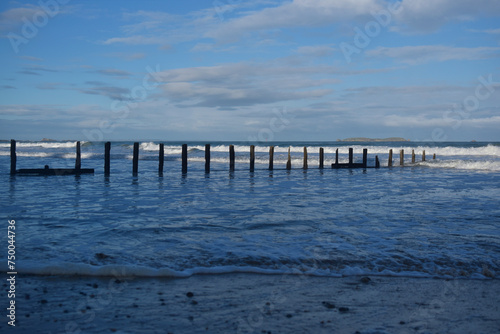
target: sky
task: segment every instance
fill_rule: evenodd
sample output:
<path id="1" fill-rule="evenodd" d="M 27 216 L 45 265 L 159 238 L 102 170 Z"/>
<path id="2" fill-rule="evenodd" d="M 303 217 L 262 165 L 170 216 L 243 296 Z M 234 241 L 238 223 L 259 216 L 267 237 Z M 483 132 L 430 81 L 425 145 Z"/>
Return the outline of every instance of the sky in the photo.
<path id="1" fill-rule="evenodd" d="M 500 141 L 500 0 L 271 0 L 95 1 L 62 0 L 10 1 L 0 2 L 0 139 L 39 140 L 43 138 L 80 140 L 249 141 L 333 141 L 350 137 L 401 137 L 414 141 Z"/>

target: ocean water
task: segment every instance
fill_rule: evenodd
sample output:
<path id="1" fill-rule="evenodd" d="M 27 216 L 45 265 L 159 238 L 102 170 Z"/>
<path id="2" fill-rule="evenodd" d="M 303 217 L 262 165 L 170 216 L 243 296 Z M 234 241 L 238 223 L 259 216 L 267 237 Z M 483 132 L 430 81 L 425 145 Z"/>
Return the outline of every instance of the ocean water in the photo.
<path id="1" fill-rule="evenodd" d="M 108 178 L 103 172 L 104 142 L 82 142 L 82 168 L 95 168 L 95 174 L 76 176 L 10 176 L 10 142 L 4 141 L 0 143 L 0 202 L 5 231 L 0 233 L 3 246 L 7 244 L 7 219 L 16 220 L 16 264 L 18 272 L 39 275 L 126 276 L 187 277 L 192 275 L 243 272 L 271 274 L 302 274 L 323 276 L 378 275 L 479 279 L 500 276 L 500 143 L 399 143 L 289 142 L 275 143 L 274 171 L 268 171 L 269 143 L 256 143 L 256 170 L 249 172 L 249 143 L 235 143 L 236 171 L 229 172 L 228 143 L 211 143 L 211 173 L 204 173 L 204 142 L 190 142 L 188 174 L 181 174 L 181 143 L 165 142 L 165 163 L 163 176 L 158 175 L 158 142 L 141 142 L 140 148 L 139 174 L 132 175 L 132 142 L 113 142 L 111 150 L 111 174 Z M 17 145 L 17 168 L 41 168 L 45 165 L 56 168 L 73 168 L 75 156 L 75 142 L 35 142 L 19 141 Z M 368 165 L 373 167 L 376 154 L 380 159 L 381 169 L 330 169 L 338 147 L 341 162 L 348 161 L 348 147 L 354 147 L 355 162 L 360 160 L 363 147 L 368 149 Z M 326 156 L 325 169 L 318 169 L 318 147 L 324 147 Z M 303 146 L 308 148 L 308 170 L 302 170 Z M 394 167 L 387 168 L 388 150 L 394 149 Z M 405 167 L 399 167 L 399 149 L 405 149 Z M 292 170 L 285 169 L 289 146 L 292 154 Z M 417 163 L 411 164 L 411 149 L 417 154 Z M 420 161 L 423 149 L 427 155 L 427 162 Z M 1 266 L 7 272 L 6 260 Z"/>

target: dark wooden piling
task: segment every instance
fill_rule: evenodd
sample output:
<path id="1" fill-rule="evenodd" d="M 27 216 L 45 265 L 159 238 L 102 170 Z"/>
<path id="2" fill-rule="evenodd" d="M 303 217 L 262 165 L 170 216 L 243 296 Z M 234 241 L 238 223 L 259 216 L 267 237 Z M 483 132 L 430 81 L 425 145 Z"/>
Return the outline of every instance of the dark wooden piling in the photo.
<path id="1" fill-rule="evenodd" d="M 235 152 L 234 145 L 230 145 L 229 147 L 230 167 L 229 165 L 230 171 L 234 171 L 235 169 Z"/>
<path id="2" fill-rule="evenodd" d="M 205 173 L 210 173 L 210 144 L 206 144 L 205 147 Z"/>
<path id="3" fill-rule="evenodd" d="M 163 176 L 164 164 L 164 145 L 165 144 L 161 143 L 159 145 L 159 165 L 158 172 L 160 176 Z"/>
<path id="4" fill-rule="evenodd" d="M 139 143 L 137 142 L 134 143 L 133 152 L 133 175 L 137 175 L 138 173 L 139 152 Z"/>
<path id="5" fill-rule="evenodd" d="M 110 174 L 110 156 L 111 142 L 106 142 L 105 145 L 105 157 L 104 172 L 106 176 L 109 176 Z"/>
<path id="6" fill-rule="evenodd" d="M 402 148 L 400 151 L 400 166 L 404 166 L 404 151 Z"/>
<path id="7" fill-rule="evenodd" d="M 324 168 L 324 148 L 320 147 L 319 152 L 319 168 L 322 169 Z"/>
<path id="8" fill-rule="evenodd" d="M 380 168 L 380 164 L 378 156 L 375 156 L 375 168 Z"/>
<path id="9" fill-rule="evenodd" d="M 254 172 L 255 164 L 255 147 L 256 146 L 252 145 L 250 147 L 250 172 Z"/>
<path id="10" fill-rule="evenodd" d="M 433 156 L 433 160 L 437 159 L 436 158 L 436 154 L 434 152 Z"/>
<path id="11" fill-rule="evenodd" d="M 367 159 L 368 151 L 367 149 L 363 149 L 363 158 L 362 156 L 363 161 L 358 163 L 354 163 L 354 150 L 353 148 L 349 148 L 348 158 L 348 162 L 346 163 L 339 163 L 338 160 L 338 148 L 336 151 L 336 161 L 332 166 L 333 169 L 344 169 L 349 168 L 347 169 L 358 168 L 367 168 Z"/>
<path id="12" fill-rule="evenodd" d="M 16 153 L 16 140 L 11 139 L 10 153 L 10 157 L 11 161 L 10 172 L 11 175 L 15 175 L 16 173 L 17 156 Z"/>
<path id="13" fill-rule="evenodd" d="M 291 168 L 291 155 L 290 148 L 289 146 L 288 153 L 288 157 L 286 167 L 287 170 L 290 170 Z"/>
<path id="14" fill-rule="evenodd" d="M 392 167 L 393 163 L 393 151 L 391 148 L 389 151 L 388 166 L 388 167 Z"/>
<path id="15" fill-rule="evenodd" d="M 422 161 L 426 161 L 425 149 L 424 151 L 423 149 L 422 156 Z"/>
<path id="16" fill-rule="evenodd" d="M 412 148 L 412 163 L 415 163 L 415 152 Z"/>
<path id="17" fill-rule="evenodd" d="M 77 141 L 76 146 L 76 154 L 75 167 L 75 171 L 78 172 L 81 170 L 81 145 L 80 141 Z"/>
<path id="18" fill-rule="evenodd" d="M 187 173 L 188 165 L 188 148 L 187 144 L 183 144 L 182 147 L 182 172 L 183 174 Z"/>
<path id="19" fill-rule="evenodd" d="M 269 170 L 273 170 L 274 151 L 274 146 L 270 146 L 269 155 Z"/>
<path id="20" fill-rule="evenodd" d="M 94 169 L 81 169 L 77 171 L 73 168 L 68 169 L 64 168 L 51 168 L 47 165 L 42 169 L 21 169 L 17 170 L 16 174 L 24 175 L 41 176 L 52 176 L 73 175 L 90 174 L 94 174 Z"/>
<path id="21" fill-rule="evenodd" d="M 308 158 L 307 147 L 304 147 L 304 154 L 303 165 L 303 169 L 308 169 Z"/>

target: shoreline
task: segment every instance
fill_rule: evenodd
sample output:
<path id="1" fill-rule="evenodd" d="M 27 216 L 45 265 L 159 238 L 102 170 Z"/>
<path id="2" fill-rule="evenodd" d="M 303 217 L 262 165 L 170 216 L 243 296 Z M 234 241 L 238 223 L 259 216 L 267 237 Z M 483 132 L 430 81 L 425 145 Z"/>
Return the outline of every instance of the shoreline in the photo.
<path id="1" fill-rule="evenodd" d="M 300 275 L 269 275 L 245 273 L 212 275 L 196 275 L 186 278 L 134 278 L 18 275 L 16 297 L 16 333 L 63 333 L 318 333 L 487 333 L 492 333 L 500 328 L 500 285 L 500 280 L 446 279 L 379 276 L 320 277 Z M 7 328 L 8 319 L 4 314 L 0 329 Z"/>

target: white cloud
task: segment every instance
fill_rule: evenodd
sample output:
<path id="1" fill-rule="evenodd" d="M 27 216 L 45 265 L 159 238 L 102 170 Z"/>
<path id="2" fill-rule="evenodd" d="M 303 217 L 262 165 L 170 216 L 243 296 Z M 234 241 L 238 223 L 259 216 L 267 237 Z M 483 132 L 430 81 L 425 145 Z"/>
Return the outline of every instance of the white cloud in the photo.
<path id="1" fill-rule="evenodd" d="M 141 45 L 156 45 L 154 44 L 162 45 L 167 44 L 168 40 L 163 37 L 151 36 L 153 37 L 138 35 L 126 37 L 121 37 L 109 38 L 102 43 L 106 45 L 114 44 L 118 44 Z"/>
<path id="2" fill-rule="evenodd" d="M 382 125 L 390 127 L 421 127 L 428 128 L 437 127 L 448 128 L 452 126 L 455 122 L 442 117 L 432 118 L 428 118 L 422 115 L 418 116 L 402 115 L 390 115 L 382 118 Z M 492 127 L 500 125 L 500 116 L 490 116 L 492 117 L 480 118 L 459 119 L 461 127 Z"/>
<path id="3" fill-rule="evenodd" d="M 36 21 L 48 19 L 53 17 L 56 15 L 70 13 L 76 10 L 75 7 L 69 6 L 60 6 L 56 9 L 49 6 L 49 9 L 45 9 L 39 6 L 31 5 L 28 4 L 23 7 L 12 8 L 0 13 L 0 32 L 5 33 L 19 33 L 19 29 L 24 25 L 28 23 L 33 25 Z"/>
<path id="4" fill-rule="evenodd" d="M 165 83 L 162 87 L 163 95 L 172 101 L 183 105 L 226 108 L 234 108 L 244 106 L 273 103 L 282 101 L 299 100 L 309 98 L 313 99 L 323 97 L 333 92 L 330 86 L 339 80 L 331 76 L 337 72 L 334 68 L 325 66 L 308 66 L 296 67 L 277 64 L 273 62 L 261 63 L 242 63 L 233 63 L 209 67 L 200 67 L 176 69 L 162 72 L 156 75 Z"/>
<path id="5" fill-rule="evenodd" d="M 427 0 L 403 0 L 400 9 L 396 16 L 396 20 L 404 26 L 396 29 L 408 32 L 432 32 L 448 22 L 474 20 L 481 16 L 491 16 L 500 14 L 500 2 L 497 0 L 435 0 L 431 1 Z"/>
<path id="6" fill-rule="evenodd" d="M 270 2 L 242 3 L 208 7 L 204 10 L 188 13 L 182 16 L 163 12 L 139 11 L 132 13 L 124 13 L 123 18 L 130 23 L 120 27 L 125 35 L 111 37 L 105 40 L 103 44 L 157 45 L 174 44 L 180 42 L 199 40 L 204 37 L 212 40 L 219 44 L 238 42 L 255 33 L 259 33 L 258 37 L 261 41 L 267 38 L 263 33 L 275 33 L 287 28 L 332 26 L 339 23 L 354 27 L 357 21 L 360 26 L 375 20 L 373 13 L 390 13 L 389 30 L 408 33 L 426 33 L 434 31 L 446 23 L 478 19 L 482 17 L 500 15 L 500 1 L 496 0 L 402 0 L 398 9 L 394 10 L 394 0 L 294 0 L 277 3 Z M 198 45 L 192 51 L 208 51 L 209 45 L 206 41 L 200 41 Z M 256 3 L 266 7 L 251 10 L 245 7 L 257 6 Z M 489 33 L 497 33 L 496 29 L 491 29 Z"/>
<path id="7" fill-rule="evenodd" d="M 42 59 L 37 57 L 29 56 L 20 56 L 20 58 L 25 60 L 39 62 L 44 60 Z"/>
<path id="8" fill-rule="evenodd" d="M 381 118 L 383 126 L 394 127 L 442 127 L 449 126 L 449 121 L 442 118 L 428 118 L 423 115 L 414 116 L 410 115 L 389 115 Z"/>
<path id="9" fill-rule="evenodd" d="M 481 30 L 473 29 L 469 29 L 470 32 L 480 33 L 493 34 L 495 35 L 500 34 L 500 29 L 489 29 Z"/>
<path id="10" fill-rule="evenodd" d="M 294 27 L 315 27 L 329 25 L 340 22 L 349 23 L 353 20 L 366 20 L 370 19 L 371 12 L 385 8 L 382 0 L 294 0 L 290 1 L 284 1 L 277 5 L 273 2 L 263 1 L 244 3 L 232 6 L 217 6 L 196 12 L 188 13 L 182 17 L 163 12 L 155 12 L 139 11 L 135 13 L 128 13 L 123 16 L 126 21 L 138 21 L 121 27 L 126 36 L 108 38 L 103 44 L 110 44 L 119 43 L 135 45 L 156 44 L 165 44 L 182 41 L 198 39 L 204 37 L 212 39 L 219 43 L 223 43 L 239 41 L 250 33 L 276 30 Z M 246 7 L 256 6 L 258 4 L 268 6 L 257 10 L 246 10 Z M 226 14 L 231 14 L 233 18 L 229 19 Z M 262 40 L 262 36 L 258 37 Z"/>
<path id="11" fill-rule="evenodd" d="M 205 36 L 220 41 L 228 42 L 237 40 L 249 33 L 262 30 L 277 29 L 293 27 L 312 27 L 332 24 L 338 22 L 345 22 L 355 18 L 368 17 L 372 11 L 376 11 L 382 8 L 380 1 L 372 0 L 295 0 L 291 2 L 286 2 L 280 6 L 271 8 L 266 8 L 257 12 L 252 12 L 247 15 L 230 20 L 206 32 Z"/>
<path id="12" fill-rule="evenodd" d="M 18 29 L 27 21 L 31 21 L 34 15 L 38 14 L 42 14 L 43 12 L 39 7 L 33 6 L 29 6 L 25 7 L 13 8 L 0 13 L 0 32 L 7 33 L 13 32 L 18 33 Z"/>
<path id="13" fill-rule="evenodd" d="M 102 70 L 97 70 L 96 73 L 103 74 L 103 75 L 121 77 L 126 77 L 131 75 L 132 74 L 126 71 L 115 69 L 104 69 Z"/>
<path id="14" fill-rule="evenodd" d="M 124 60 L 131 61 L 142 59 L 146 57 L 146 55 L 145 53 L 137 52 L 118 52 L 116 53 L 110 53 L 105 56 L 107 56 L 115 58 L 119 58 Z"/>
<path id="15" fill-rule="evenodd" d="M 318 57 L 323 57 L 330 56 L 334 53 L 335 49 L 334 47 L 323 45 L 319 45 L 317 46 L 304 46 L 300 47 L 295 51 L 299 54 L 307 56 Z"/>
<path id="16" fill-rule="evenodd" d="M 127 33 L 136 33 L 145 30 L 149 30 L 159 28 L 170 22 L 178 19 L 177 17 L 168 13 L 156 11 L 148 11 L 140 10 L 134 13 L 125 13 L 123 17 L 127 20 L 139 20 L 140 22 L 124 26 L 121 28 Z"/>
<path id="17" fill-rule="evenodd" d="M 440 45 L 425 45 L 423 46 L 386 47 L 379 47 L 372 50 L 366 51 L 366 55 L 372 57 L 394 58 L 403 63 L 414 65 L 430 62 L 437 61 L 462 60 L 474 60 L 490 58 L 495 58 L 500 56 L 500 47 L 479 47 L 473 48 L 459 47 L 455 47 Z"/>

